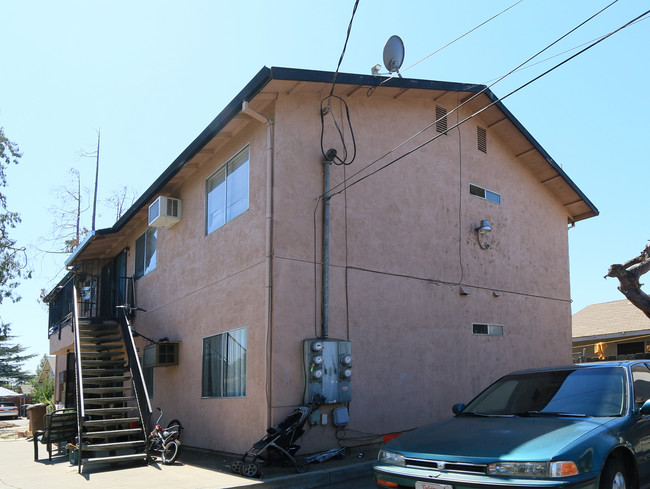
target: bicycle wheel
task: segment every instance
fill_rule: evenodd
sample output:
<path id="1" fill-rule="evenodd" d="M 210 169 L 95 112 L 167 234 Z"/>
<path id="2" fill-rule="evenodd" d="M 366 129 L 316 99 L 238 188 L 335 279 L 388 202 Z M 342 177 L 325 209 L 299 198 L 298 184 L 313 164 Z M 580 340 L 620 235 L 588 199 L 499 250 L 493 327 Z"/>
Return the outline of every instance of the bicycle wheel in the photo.
<path id="1" fill-rule="evenodd" d="M 177 458 L 180 452 L 181 446 L 180 442 L 177 440 L 171 440 L 167 444 L 162 451 L 162 460 L 165 465 L 173 464 Z"/>
<path id="2" fill-rule="evenodd" d="M 176 432 L 177 434 L 177 439 L 180 440 L 182 432 L 183 428 L 184 429 L 182 425 L 178 419 L 174 419 L 169 422 L 169 423 L 166 429 L 166 431 L 171 432 Z"/>

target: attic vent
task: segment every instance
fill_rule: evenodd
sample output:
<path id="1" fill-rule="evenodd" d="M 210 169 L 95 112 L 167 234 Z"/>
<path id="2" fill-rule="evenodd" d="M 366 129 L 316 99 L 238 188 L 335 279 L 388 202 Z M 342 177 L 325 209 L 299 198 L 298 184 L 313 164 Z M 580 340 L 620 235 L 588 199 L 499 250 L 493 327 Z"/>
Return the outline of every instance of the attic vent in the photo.
<path id="1" fill-rule="evenodd" d="M 487 153 L 487 136 L 486 129 L 482 127 L 478 126 L 477 127 L 477 144 L 478 150 L 483 151 L 481 152 Z"/>
<path id="2" fill-rule="evenodd" d="M 161 227 L 170 228 L 181 220 L 182 206 L 182 200 L 163 196 L 159 196 L 149 207 L 148 220 L 149 227 Z"/>
<path id="3" fill-rule="evenodd" d="M 435 114 L 436 120 L 436 131 L 439 133 L 447 133 L 448 128 L 447 123 L 447 111 L 444 107 L 436 106 L 436 110 Z"/>

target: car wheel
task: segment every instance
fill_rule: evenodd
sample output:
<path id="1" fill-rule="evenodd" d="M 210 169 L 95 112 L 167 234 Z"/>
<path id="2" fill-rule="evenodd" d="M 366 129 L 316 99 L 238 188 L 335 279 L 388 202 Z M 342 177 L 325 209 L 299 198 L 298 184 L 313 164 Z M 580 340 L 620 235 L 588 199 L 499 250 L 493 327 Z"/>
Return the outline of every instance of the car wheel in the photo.
<path id="1" fill-rule="evenodd" d="M 601 476 L 601 479 L 599 489 L 627 489 L 628 485 L 628 480 L 627 471 L 623 463 L 618 458 L 610 458 L 607 462 Z"/>

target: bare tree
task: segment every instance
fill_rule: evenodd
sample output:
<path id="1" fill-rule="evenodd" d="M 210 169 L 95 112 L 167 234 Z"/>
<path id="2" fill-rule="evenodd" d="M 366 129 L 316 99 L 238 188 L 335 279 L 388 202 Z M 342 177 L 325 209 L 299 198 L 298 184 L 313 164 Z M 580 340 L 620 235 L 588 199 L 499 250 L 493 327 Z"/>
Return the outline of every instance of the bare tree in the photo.
<path id="1" fill-rule="evenodd" d="M 124 186 L 122 188 L 114 190 L 105 200 L 106 206 L 115 211 L 115 221 L 119 220 L 127 209 L 134 203 L 138 195 L 132 187 Z"/>
<path id="2" fill-rule="evenodd" d="M 623 264 L 615 264 L 611 265 L 605 278 L 610 277 L 619 279 L 619 289 L 628 300 L 642 311 L 650 318 L 650 297 L 641 288 L 640 277 L 650 270 L 650 242 L 638 256 L 629 260 Z"/>
<path id="3" fill-rule="evenodd" d="M 105 211 L 115 210 L 116 221 L 120 218 L 128 207 L 134 202 L 137 196 L 135 192 L 131 187 L 125 186 L 120 189 L 112 191 L 109 197 L 98 202 L 99 153 L 100 149 L 100 132 L 97 130 L 97 146 L 95 151 L 81 150 L 77 152 L 78 159 L 85 158 L 93 158 L 95 162 L 95 176 L 93 193 L 88 187 L 82 185 L 82 176 L 80 171 L 74 167 L 70 169 L 71 180 L 64 184 L 54 189 L 56 202 L 49 209 L 54 218 L 52 229 L 49 237 L 43 239 L 51 244 L 39 251 L 48 254 L 71 254 L 91 231 L 95 231 L 96 217 L 102 216 L 98 204 L 102 204 Z M 88 211 L 92 209 L 90 228 L 88 226 Z"/>
<path id="4" fill-rule="evenodd" d="M 89 231 L 87 227 L 83 226 L 81 221 L 83 213 L 90 208 L 88 190 L 82 187 L 80 172 L 73 167 L 69 171 L 71 178 L 69 182 L 54 189 L 56 200 L 55 204 L 50 207 L 50 212 L 54 217 L 51 237 L 46 240 L 54 243 L 53 249 L 47 250 L 40 250 L 48 253 L 60 253 L 67 254 L 73 252 Z"/>

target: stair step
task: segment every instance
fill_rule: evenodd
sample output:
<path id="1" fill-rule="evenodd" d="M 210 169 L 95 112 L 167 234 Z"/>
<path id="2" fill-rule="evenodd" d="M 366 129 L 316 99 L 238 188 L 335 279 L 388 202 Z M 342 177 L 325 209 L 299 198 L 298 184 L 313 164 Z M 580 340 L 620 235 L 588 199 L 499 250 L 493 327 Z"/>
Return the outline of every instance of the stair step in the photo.
<path id="1" fill-rule="evenodd" d="M 122 341 L 122 335 L 103 336 L 99 337 L 89 336 L 85 336 L 80 336 L 80 343 L 85 345 L 94 344 L 99 344 L 117 341 Z"/>
<path id="2" fill-rule="evenodd" d="M 100 359 L 90 360 L 81 360 L 81 368 L 88 367 L 112 367 L 116 365 L 124 365 L 125 360 L 123 358 L 116 360 L 104 360 Z"/>
<path id="3" fill-rule="evenodd" d="M 117 376 L 100 376 L 102 377 L 94 376 L 90 376 L 83 378 L 84 389 L 86 385 L 94 385 L 112 383 L 121 383 L 127 381 L 131 379 L 130 375 L 119 375 Z"/>
<path id="4" fill-rule="evenodd" d="M 86 415 L 102 415 L 123 414 L 130 412 L 137 411 L 138 408 L 133 406 L 126 406 L 128 407 L 110 408 L 97 408 L 85 409 Z"/>
<path id="5" fill-rule="evenodd" d="M 109 359 L 120 356 L 124 356 L 124 352 L 120 351 L 81 351 L 81 357 L 82 363 L 86 359 L 98 359 L 105 358 Z"/>
<path id="6" fill-rule="evenodd" d="M 90 344 L 80 344 L 82 354 L 88 351 L 97 351 L 118 350 L 122 350 L 124 345 L 120 344 L 104 344 L 100 345 Z"/>
<path id="7" fill-rule="evenodd" d="M 124 425 L 128 425 L 132 423 L 140 423 L 140 417 L 127 417 L 125 418 L 118 418 L 99 420 L 87 420 L 83 422 L 83 426 L 88 428 L 101 427 L 115 426 Z"/>
<path id="8" fill-rule="evenodd" d="M 110 457 L 100 457 L 84 459 L 81 459 L 82 465 L 88 465 L 112 463 L 123 462 L 132 462 L 142 460 L 146 460 L 147 456 L 146 453 L 140 453 L 136 454 L 122 455 Z"/>
<path id="9" fill-rule="evenodd" d="M 102 397 L 98 398 L 84 398 L 85 404 L 106 404 L 122 402 L 128 402 L 136 399 L 133 397 Z"/>
<path id="10" fill-rule="evenodd" d="M 101 323 L 90 323 L 86 321 L 79 321 L 80 330 L 87 329 L 101 329 L 114 328 L 120 325 L 115 321 L 105 321 Z"/>
<path id="11" fill-rule="evenodd" d="M 132 441 L 122 442 L 102 443 L 94 444 L 82 444 L 82 451 L 106 451 L 128 449 L 134 449 L 138 448 L 143 447 L 145 443 L 144 439 Z"/>
<path id="12" fill-rule="evenodd" d="M 117 387 L 95 387 L 83 388 L 84 394 L 102 394 L 121 393 L 127 390 L 131 390 L 130 386 L 127 387 L 121 386 Z"/>
<path id="13" fill-rule="evenodd" d="M 143 435 L 142 429 L 138 428 L 128 428 L 130 429 L 110 430 L 98 431 L 94 431 L 83 433 L 83 437 L 87 439 L 100 438 L 104 438 L 104 439 L 117 437 L 124 436 Z"/>
<path id="14" fill-rule="evenodd" d="M 118 368 L 110 369 L 98 368 L 88 369 L 84 369 L 82 366 L 82 374 L 84 377 L 88 376 L 88 378 L 100 376 L 104 377 L 105 376 L 115 376 L 115 374 L 122 374 L 127 372 L 127 368 L 117 369 Z"/>
<path id="15" fill-rule="evenodd" d="M 88 325 L 92 325 L 96 326 L 104 324 L 117 324 L 117 321 L 115 319 L 108 317 L 79 317 L 79 324 Z"/>
<path id="16" fill-rule="evenodd" d="M 80 330 L 80 338 L 92 338 L 94 342 L 94 340 L 99 339 L 103 339 L 107 337 L 114 337 L 121 336 L 121 332 L 114 328 L 112 329 L 100 330 L 92 329 L 84 330 Z"/>

